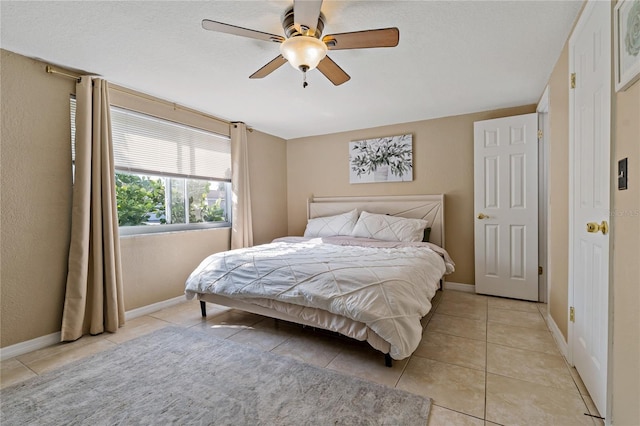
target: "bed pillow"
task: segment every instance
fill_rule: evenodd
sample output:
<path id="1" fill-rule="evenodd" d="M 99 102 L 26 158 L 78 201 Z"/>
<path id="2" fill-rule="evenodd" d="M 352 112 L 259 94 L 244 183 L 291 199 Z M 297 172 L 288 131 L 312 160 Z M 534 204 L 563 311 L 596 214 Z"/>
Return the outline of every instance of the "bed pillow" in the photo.
<path id="1" fill-rule="evenodd" d="M 351 235 L 354 227 L 358 218 L 358 213 L 357 208 L 353 210 L 342 214 L 332 216 L 320 217 L 308 220 L 308 222 L 304 233 L 304 237 L 325 237 L 342 235 L 343 236 L 347 236 Z"/>
<path id="2" fill-rule="evenodd" d="M 431 227 L 426 227 L 428 228 L 425 228 L 423 237 L 422 241 L 425 242 L 430 242 L 430 239 Z"/>
<path id="3" fill-rule="evenodd" d="M 424 231 L 428 223 L 426 220 L 418 219 L 411 219 L 387 215 L 378 214 L 374 214 L 363 211 L 360 216 L 353 230 L 352 236 L 357 237 L 370 238 L 388 241 L 413 242 L 422 242 L 424 235 Z"/>

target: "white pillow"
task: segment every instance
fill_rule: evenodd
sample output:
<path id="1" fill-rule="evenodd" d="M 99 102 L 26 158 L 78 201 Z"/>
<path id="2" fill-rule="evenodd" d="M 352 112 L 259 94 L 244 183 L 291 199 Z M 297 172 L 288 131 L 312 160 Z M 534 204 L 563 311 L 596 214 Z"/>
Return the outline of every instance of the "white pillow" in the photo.
<path id="1" fill-rule="evenodd" d="M 424 230 L 427 227 L 428 221 L 420 219 L 412 219 L 380 214 L 374 214 L 363 211 L 360 216 L 352 232 L 352 236 L 357 237 L 370 238 L 388 241 L 413 242 L 419 242 L 423 240 Z"/>
<path id="2" fill-rule="evenodd" d="M 308 222 L 305 230 L 304 237 L 325 237 L 341 235 L 351 235 L 352 232 L 358 218 L 358 213 L 357 208 L 353 210 L 339 215 L 322 217 L 311 219 Z"/>

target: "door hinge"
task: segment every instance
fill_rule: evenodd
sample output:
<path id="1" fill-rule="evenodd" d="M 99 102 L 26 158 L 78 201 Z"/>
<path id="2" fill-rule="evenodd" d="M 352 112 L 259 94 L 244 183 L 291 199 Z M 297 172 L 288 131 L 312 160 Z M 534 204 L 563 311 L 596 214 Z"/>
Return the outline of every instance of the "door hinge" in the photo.
<path id="1" fill-rule="evenodd" d="M 540 128 L 537 133 L 538 140 L 541 140 L 543 137 L 543 132 Z"/>
<path id="2" fill-rule="evenodd" d="M 575 311 L 574 307 L 570 307 L 570 320 L 571 322 L 575 322 Z"/>
<path id="3" fill-rule="evenodd" d="M 570 86 L 573 90 L 576 86 L 576 73 L 571 73 L 570 78 Z"/>
<path id="4" fill-rule="evenodd" d="M 538 268 L 538 275 L 543 275 L 543 268 L 544 267 L 540 266 Z"/>

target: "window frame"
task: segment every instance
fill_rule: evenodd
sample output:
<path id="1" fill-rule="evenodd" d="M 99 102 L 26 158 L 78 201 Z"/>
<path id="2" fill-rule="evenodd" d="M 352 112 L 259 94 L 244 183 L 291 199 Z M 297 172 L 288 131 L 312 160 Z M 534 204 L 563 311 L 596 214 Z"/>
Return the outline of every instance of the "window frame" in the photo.
<path id="1" fill-rule="evenodd" d="M 110 107 L 114 107 L 132 111 L 158 119 L 168 121 L 225 137 L 230 139 L 231 134 L 230 123 L 210 115 L 157 98 L 122 87 L 113 84 L 109 84 Z M 118 226 L 120 236 L 130 236 L 163 233 L 169 233 L 224 228 L 231 228 L 233 222 L 232 211 L 232 183 L 211 179 L 216 182 L 225 183 L 225 208 L 227 221 L 205 222 L 174 224 L 150 225 Z M 162 172 L 156 175 L 164 178 L 183 179 L 185 182 L 190 179 L 203 180 L 194 178 L 162 175 Z M 141 176 L 145 174 L 115 168 L 116 172 L 135 174 Z M 75 100 L 75 94 L 70 97 Z"/>
<path id="2" fill-rule="evenodd" d="M 214 181 L 226 184 L 225 185 L 226 214 L 228 221 L 201 222 L 191 223 L 168 224 L 148 225 L 118 226 L 120 236 L 128 236 L 160 233 L 177 232 L 218 228 L 230 228 L 232 225 L 232 209 L 230 205 L 232 192 L 230 182 Z M 138 173 L 133 173 L 116 169 L 116 172 L 141 175 Z M 189 178 L 177 178 L 186 182 Z M 170 178 L 166 176 L 159 176 L 165 178 Z M 176 177 L 169 177 L 172 179 L 176 179 Z"/>

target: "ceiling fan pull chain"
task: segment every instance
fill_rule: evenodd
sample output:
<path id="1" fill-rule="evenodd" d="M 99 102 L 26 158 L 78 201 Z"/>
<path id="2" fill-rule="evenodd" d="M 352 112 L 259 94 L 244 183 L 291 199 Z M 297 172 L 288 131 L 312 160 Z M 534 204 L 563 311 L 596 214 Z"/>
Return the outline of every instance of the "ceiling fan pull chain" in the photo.
<path id="1" fill-rule="evenodd" d="M 303 71 L 303 88 L 305 88 L 309 85 L 308 84 L 306 80 L 306 75 L 307 77 L 306 71 L 307 70 Z"/>

